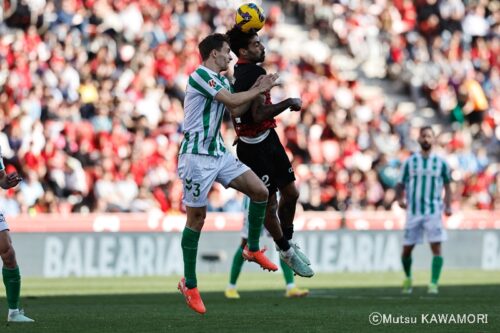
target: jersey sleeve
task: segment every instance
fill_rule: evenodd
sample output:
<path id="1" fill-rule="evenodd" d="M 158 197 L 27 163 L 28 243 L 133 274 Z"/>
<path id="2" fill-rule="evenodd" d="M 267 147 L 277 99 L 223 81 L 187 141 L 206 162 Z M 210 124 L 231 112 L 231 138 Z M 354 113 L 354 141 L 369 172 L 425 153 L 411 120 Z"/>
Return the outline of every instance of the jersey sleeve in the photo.
<path id="1" fill-rule="evenodd" d="M 188 83 L 194 89 L 208 98 L 212 97 L 213 98 L 220 90 L 224 88 L 220 83 L 211 76 L 204 70 L 199 68 L 190 75 Z"/>
<path id="2" fill-rule="evenodd" d="M 443 165 L 441 175 L 444 184 L 449 184 L 451 181 L 451 169 L 447 163 L 444 160 L 442 161 Z"/>
<path id="3" fill-rule="evenodd" d="M 245 71 L 237 72 L 235 70 L 235 78 L 236 80 L 234 84 L 234 88 L 235 92 L 248 91 L 261 75 L 265 75 L 267 70 L 257 65 L 245 65 L 249 68 Z"/>
<path id="4" fill-rule="evenodd" d="M 405 184 L 405 185 L 408 183 L 409 179 L 409 164 L 410 166 L 409 160 L 411 159 L 407 159 L 403 164 L 401 167 L 398 183 Z"/>

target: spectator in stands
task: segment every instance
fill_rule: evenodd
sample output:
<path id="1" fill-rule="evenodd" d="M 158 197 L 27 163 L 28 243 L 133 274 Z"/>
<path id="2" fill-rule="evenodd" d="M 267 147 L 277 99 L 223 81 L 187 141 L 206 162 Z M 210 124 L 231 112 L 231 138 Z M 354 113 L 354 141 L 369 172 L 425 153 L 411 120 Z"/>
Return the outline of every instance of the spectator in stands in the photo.
<path id="1" fill-rule="evenodd" d="M 292 0 L 270 8 L 266 27 L 259 33 L 267 48 L 266 69 L 285 73 L 282 87 L 274 89 L 272 98 L 279 101 L 282 96 L 301 96 L 304 105 L 301 113 L 279 118 L 278 132 L 296 171 L 302 209 L 315 210 L 392 209 L 393 189 L 399 164 L 416 147 L 415 130 L 410 127 L 411 116 L 429 106 L 435 109 L 443 131 L 438 148 L 446 153 L 454 170 L 454 184 L 466 198 L 461 201 L 472 208 L 490 209 L 499 207 L 500 104 L 499 53 L 500 13 L 497 1 L 464 2 L 457 0 L 398 0 L 390 2 L 316 2 Z M 188 76 L 199 64 L 196 47 L 200 39 L 216 29 L 222 32 L 233 23 L 232 2 L 209 0 L 204 2 L 170 1 L 73 1 L 51 2 L 27 0 L 12 17 L 0 19 L 0 142 L 5 162 L 19 171 L 27 183 L 0 198 L 7 213 L 69 211 L 144 211 L 157 208 L 170 213 L 182 212 L 181 195 L 175 162 L 181 134 L 183 92 Z M 367 76 L 389 78 L 409 89 L 416 107 L 392 101 L 384 91 L 365 86 L 353 69 Z M 298 35 L 289 36 L 280 29 L 285 17 L 298 19 L 310 33 L 304 40 L 312 48 L 300 47 Z M 223 211 L 234 211 L 242 198 L 228 191 L 214 207 Z M 226 118 L 223 128 L 227 137 L 234 137 L 232 126 Z M 347 54 L 338 57 L 338 46 L 345 48 Z M 120 188 L 127 188 L 127 198 L 120 197 Z M 26 13 L 30 14 L 29 24 L 21 24 Z"/>

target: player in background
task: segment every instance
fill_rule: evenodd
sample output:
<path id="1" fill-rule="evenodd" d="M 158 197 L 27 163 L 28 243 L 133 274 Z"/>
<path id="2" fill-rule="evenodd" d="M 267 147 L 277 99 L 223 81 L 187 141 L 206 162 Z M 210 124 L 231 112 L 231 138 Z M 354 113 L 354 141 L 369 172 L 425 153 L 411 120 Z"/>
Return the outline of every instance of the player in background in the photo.
<path id="1" fill-rule="evenodd" d="M 276 125 L 275 117 L 287 109 L 294 111 L 301 111 L 301 98 L 290 98 L 272 105 L 269 92 L 263 95 L 259 95 L 242 115 L 232 115 L 234 127 L 238 136 L 237 153 L 239 159 L 253 170 L 261 179 L 269 190 L 269 195 L 265 225 L 276 243 L 281 259 L 297 274 L 304 277 L 312 277 L 314 273 L 310 266 L 310 261 L 300 250 L 296 243 L 292 242 L 293 232 L 293 223 L 297 201 L 299 194 L 294 184 L 295 178 L 294 171 L 283 147 L 274 129 Z M 234 88 L 236 92 L 247 91 L 261 75 L 265 75 L 267 71 L 257 64 L 264 62 L 265 56 L 265 49 L 257 34 L 252 31 L 244 33 L 236 26 L 227 32 L 232 50 L 239 58 L 234 70 L 235 83 Z M 238 264 L 241 256 L 241 250 L 245 245 L 245 238 L 234 255 L 235 271 L 239 270 Z M 278 204 L 276 191 L 279 190 L 281 196 Z"/>
<path id="2" fill-rule="evenodd" d="M 20 270 L 17 264 L 15 253 L 9 233 L 9 228 L 6 222 L 4 215 L 0 212 L 0 253 L 3 264 L 2 272 L 3 280 L 6 292 L 6 296 L 9 309 L 7 319 L 8 322 L 33 322 L 35 321 L 25 316 L 23 310 L 19 309 L 21 282 Z M 20 176 L 15 172 L 7 174 L 4 165 L 0 148 L 0 187 L 3 189 L 8 189 L 17 186 L 22 180 Z"/>
<path id="3" fill-rule="evenodd" d="M 406 277 L 403 284 L 403 293 L 412 293 L 412 278 L 411 269 L 412 259 L 411 254 L 415 245 L 422 243 L 424 231 L 430 246 L 433 256 L 432 262 L 431 281 L 428 288 L 428 293 L 438 294 L 438 282 L 443 264 L 443 258 L 441 254 L 441 243 L 448 238 L 442 222 L 443 202 L 443 187 L 444 189 L 444 212 L 445 216 L 451 216 L 451 191 L 450 184 L 451 180 L 450 167 L 442 158 L 432 153 L 432 147 L 434 140 L 434 132 L 430 126 L 421 127 L 418 141 L 421 147 L 421 152 L 415 153 L 404 162 L 399 182 L 396 187 L 396 196 L 400 206 L 406 209 L 407 214 L 402 255 L 402 263 Z"/>
<path id="4" fill-rule="evenodd" d="M 230 279 L 229 284 L 225 291 L 226 298 L 233 299 L 239 299 L 240 296 L 236 288 L 236 284 L 242 268 L 244 261 L 243 257 L 241 255 L 241 247 L 237 250 L 237 254 L 233 258 L 230 274 Z M 285 297 L 292 298 L 308 296 L 309 292 L 309 289 L 302 289 L 296 286 L 294 279 L 294 272 L 284 261 L 280 259 L 280 264 L 286 285 Z M 242 230 L 242 242 L 244 245 L 248 237 L 248 219 L 245 217 Z M 245 196 L 243 202 L 245 214 L 248 210 L 249 202 L 249 198 Z"/>
<path id="5" fill-rule="evenodd" d="M 220 129 L 226 107 L 237 116 L 240 111 L 239 107 L 276 85 L 277 75 L 262 76 L 249 91 L 233 94 L 233 90 L 227 78 L 219 73 L 228 69 L 231 58 L 229 45 L 225 36 L 221 34 L 212 34 L 201 41 L 199 47 L 202 63 L 189 77 L 184 103 L 184 121 L 183 126 L 184 138 L 180 147 L 178 162 L 178 174 L 183 183 L 183 202 L 186 206 L 187 222 L 183 231 L 181 244 L 183 253 L 184 269 L 184 276 L 179 283 L 178 287 L 190 308 L 199 313 L 205 313 L 206 309 L 198 291 L 196 275 L 196 258 L 199 239 L 206 215 L 208 193 L 215 180 L 226 187 L 231 187 L 249 196 L 251 200 L 248 213 L 249 229 L 248 246 L 244 249 L 243 254 L 247 260 L 256 262 L 265 269 L 273 271 L 277 270 L 277 266 L 269 260 L 259 246 L 259 239 L 266 211 L 268 191 L 260 179 L 245 165 L 228 152 L 224 145 Z"/>

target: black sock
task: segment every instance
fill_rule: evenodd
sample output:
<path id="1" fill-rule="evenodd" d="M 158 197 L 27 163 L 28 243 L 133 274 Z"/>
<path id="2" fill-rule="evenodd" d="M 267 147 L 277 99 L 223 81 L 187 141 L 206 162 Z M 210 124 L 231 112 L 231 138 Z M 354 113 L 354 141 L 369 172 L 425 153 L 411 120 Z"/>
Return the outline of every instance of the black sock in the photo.
<path id="1" fill-rule="evenodd" d="M 283 229 L 283 233 L 284 237 L 288 240 L 290 240 L 292 239 L 294 230 L 293 225 L 292 226 L 288 226 L 281 229 Z"/>
<path id="2" fill-rule="evenodd" d="M 282 238 L 275 241 L 275 242 L 282 251 L 288 251 L 289 248 L 290 250 L 290 245 L 288 241 L 285 237 L 282 237 Z"/>

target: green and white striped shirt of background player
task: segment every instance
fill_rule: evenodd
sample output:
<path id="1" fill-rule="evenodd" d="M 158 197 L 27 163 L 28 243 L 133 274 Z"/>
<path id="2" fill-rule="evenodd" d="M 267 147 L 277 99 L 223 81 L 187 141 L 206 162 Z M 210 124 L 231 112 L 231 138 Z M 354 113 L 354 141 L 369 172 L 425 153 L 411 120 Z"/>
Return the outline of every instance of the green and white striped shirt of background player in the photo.
<path id="1" fill-rule="evenodd" d="M 233 89 L 228 79 L 224 76 L 211 70 L 206 67 L 201 65 L 190 75 L 187 86 L 186 92 L 184 109 L 185 115 L 183 126 L 184 138 L 180 147 L 180 154 L 195 154 L 215 156 L 222 156 L 226 151 L 220 129 L 225 109 L 225 105 L 221 102 L 215 100 L 215 95 L 223 88 L 233 93 Z"/>
<path id="2" fill-rule="evenodd" d="M 430 154 L 428 158 L 424 158 L 420 153 L 415 153 L 405 161 L 401 169 L 400 182 L 405 185 L 407 204 L 407 212 L 410 216 L 441 215 L 443 207 L 443 185 L 451 182 L 450 166 L 440 157 L 434 154 Z"/>

